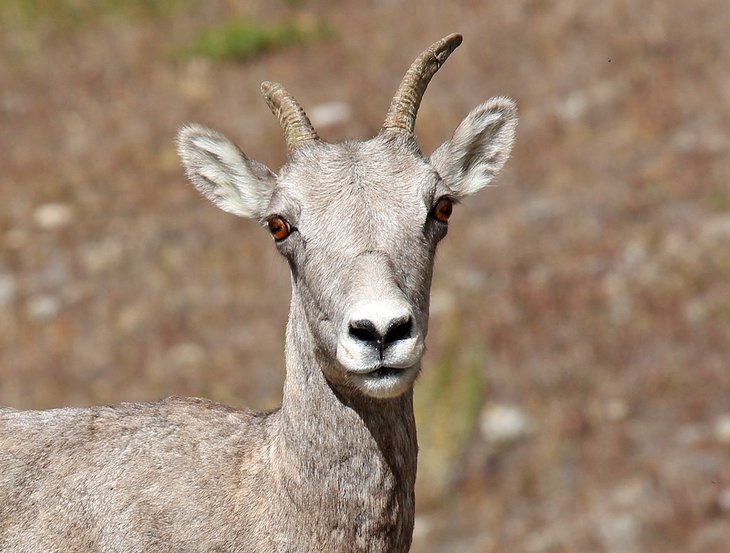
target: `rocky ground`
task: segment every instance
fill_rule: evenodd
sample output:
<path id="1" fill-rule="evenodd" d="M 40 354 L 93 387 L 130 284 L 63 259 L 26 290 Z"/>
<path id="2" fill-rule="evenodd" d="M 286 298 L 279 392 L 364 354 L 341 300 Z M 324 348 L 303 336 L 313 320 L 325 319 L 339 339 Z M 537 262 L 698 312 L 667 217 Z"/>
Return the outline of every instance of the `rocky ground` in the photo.
<path id="1" fill-rule="evenodd" d="M 576 1 L 452 2 L 344 1 L 334 10 L 325 2 L 161 2 L 158 10 L 113 8 L 82 10 L 84 3 L 67 1 L 75 10 L 23 11 L 14 0 L 3 0 L 0 39 L 0 403 L 25 408 L 101 404 L 186 393 L 264 409 L 278 404 L 282 379 L 282 342 L 289 295 L 287 270 L 260 227 L 217 211 L 185 183 L 171 141 L 180 123 L 193 120 L 221 129 L 253 157 L 276 168 L 285 156 L 280 130 L 257 91 L 262 79 L 281 80 L 307 108 L 324 138 L 367 137 L 378 131 L 394 87 L 419 50 L 449 32 L 462 32 L 466 41 L 434 79 L 421 108 L 417 132 L 425 153 L 435 149 L 474 105 L 496 93 L 516 97 L 521 115 L 517 147 L 500 182 L 459 207 L 437 260 L 429 351 L 416 394 L 421 448 L 415 552 L 514 552 L 704 553 L 729 551 L 730 533 L 730 77 L 730 7 L 722 0 L 584 3 Z M 261 23 L 326 21 L 332 32 L 293 47 L 269 51 L 242 62 L 179 54 L 203 32 L 240 16 Z"/>

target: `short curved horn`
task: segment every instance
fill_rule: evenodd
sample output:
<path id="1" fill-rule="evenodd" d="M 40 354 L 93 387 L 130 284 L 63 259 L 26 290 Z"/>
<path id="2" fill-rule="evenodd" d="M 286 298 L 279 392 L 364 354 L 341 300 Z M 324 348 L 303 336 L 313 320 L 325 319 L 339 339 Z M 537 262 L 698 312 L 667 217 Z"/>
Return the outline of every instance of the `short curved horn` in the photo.
<path id="1" fill-rule="evenodd" d="M 392 101 L 382 128 L 401 133 L 413 134 L 415 125 L 416 116 L 424 93 L 432 77 L 445 62 L 448 57 L 462 42 L 462 36 L 458 34 L 451 34 L 435 43 L 418 56 L 406 73 Z"/>
<path id="2" fill-rule="evenodd" d="M 291 150 L 305 142 L 319 140 L 319 136 L 313 127 L 305 112 L 294 98 L 280 83 L 266 81 L 261 84 L 261 90 L 268 105 L 272 112 L 277 118 L 284 132 L 286 142 L 289 150 Z"/>

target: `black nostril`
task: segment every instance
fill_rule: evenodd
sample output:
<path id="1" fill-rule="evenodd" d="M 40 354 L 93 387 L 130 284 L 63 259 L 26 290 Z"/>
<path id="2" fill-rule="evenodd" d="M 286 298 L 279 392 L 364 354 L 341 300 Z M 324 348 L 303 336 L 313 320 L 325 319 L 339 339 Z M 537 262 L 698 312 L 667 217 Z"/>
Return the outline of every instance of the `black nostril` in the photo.
<path id="1" fill-rule="evenodd" d="M 392 343 L 409 338 L 411 337 L 413 330 L 413 319 L 409 316 L 405 316 L 391 321 L 387 331 L 384 336 L 380 333 L 372 321 L 366 319 L 356 320 L 349 323 L 349 334 L 354 339 L 376 345 L 382 354 L 383 349 Z"/>
<path id="2" fill-rule="evenodd" d="M 372 322 L 368 320 L 357 320 L 351 322 L 349 326 L 349 333 L 352 337 L 365 342 L 376 342 L 381 339 L 380 335 Z"/>
<path id="3" fill-rule="evenodd" d="M 413 326 L 411 317 L 407 317 L 407 318 L 394 321 L 391 325 L 385 336 L 384 341 L 386 344 L 409 338 L 411 335 Z"/>

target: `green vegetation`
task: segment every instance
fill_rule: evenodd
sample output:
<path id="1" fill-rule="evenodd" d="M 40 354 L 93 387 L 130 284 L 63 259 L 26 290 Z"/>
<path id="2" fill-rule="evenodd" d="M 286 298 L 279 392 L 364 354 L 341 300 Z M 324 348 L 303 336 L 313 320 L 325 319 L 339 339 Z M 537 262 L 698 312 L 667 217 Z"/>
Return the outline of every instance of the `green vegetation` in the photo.
<path id="1" fill-rule="evenodd" d="M 135 18 L 140 17 L 154 17 L 163 16 L 173 12 L 189 0 L 23 0 L 0 0 L 0 19 L 3 27 L 25 27 L 40 23 L 49 24 L 56 28 L 67 30 L 98 21 L 106 16 Z"/>
<path id="2" fill-rule="evenodd" d="M 205 32 L 199 36 L 192 47 L 182 52 L 185 56 L 199 56 L 222 60 L 244 60 L 252 58 L 264 52 L 281 49 L 293 45 L 307 43 L 331 37 L 334 33 L 331 27 L 323 22 L 292 20 L 273 25 L 265 25 L 243 20 L 228 23 L 218 28 Z"/>
<path id="3" fill-rule="evenodd" d="M 730 193 L 723 190 L 716 190 L 711 196 L 711 201 L 712 205 L 715 210 L 723 211 L 730 210 Z"/>
<path id="4" fill-rule="evenodd" d="M 486 391 L 485 368 L 487 355 L 482 346 L 473 344 L 469 347 L 458 346 L 458 332 L 454 331 L 453 336 L 448 338 L 443 353 L 435 364 L 425 368 L 416 389 L 415 398 L 415 411 L 419 433 L 421 460 L 419 467 L 419 478 L 428 483 L 428 489 L 421 488 L 419 492 L 429 501 L 437 500 L 448 491 L 453 467 L 459 463 L 474 435 Z"/>
<path id="5" fill-rule="evenodd" d="M 183 7 L 192 5 L 188 0 L 0 0 L 0 28 L 13 29 L 24 29 L 42 25 L 53 31 L 72 32 L 80 28 L 117 19 L 155 19 L 177 14 Z M 185 57 L 206 57 L 218 60 L 244 60 L 253 58 L 265 52 L 317 41 L 332 37 L 336 33 L 328 23 L 308 17 L 295 17 L 276 24 L 263 24 L 248 20 L 235 19 L 200 34 L 190 47 L 181 49 L 178 54 Z"/>

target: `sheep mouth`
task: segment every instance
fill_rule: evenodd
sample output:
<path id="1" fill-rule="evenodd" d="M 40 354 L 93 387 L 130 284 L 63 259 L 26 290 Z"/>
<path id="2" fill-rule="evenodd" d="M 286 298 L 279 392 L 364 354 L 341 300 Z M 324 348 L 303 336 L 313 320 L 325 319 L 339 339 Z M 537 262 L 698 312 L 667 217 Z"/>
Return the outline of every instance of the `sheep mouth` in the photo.
<path id="1" fill-rule="evenodd" d="M 401 368 L 387 367 L 384 366 L 376 369 L 370 372 L 365 375 L 369 378 L 376 379 L 382 379 L 399 376 L 405 370 Z"/>
<path id="2" fill-rule="evenodd" d="M 379 366 L 374 368 L 368 372 L 356 374 L 353 384 L 366 395 L 376 398 L 384 399 L 397 397 L 406 392 L 412 385 L 416 378 L 419 371 L 419 365 L 415 364 L 408 367 Z"/>

